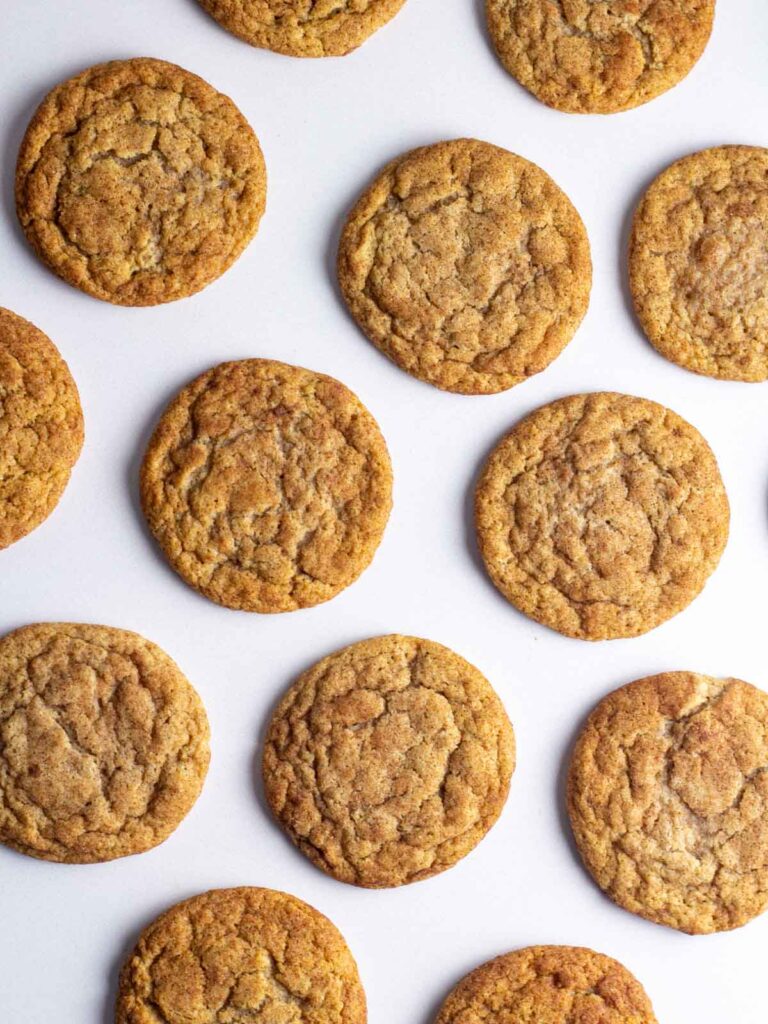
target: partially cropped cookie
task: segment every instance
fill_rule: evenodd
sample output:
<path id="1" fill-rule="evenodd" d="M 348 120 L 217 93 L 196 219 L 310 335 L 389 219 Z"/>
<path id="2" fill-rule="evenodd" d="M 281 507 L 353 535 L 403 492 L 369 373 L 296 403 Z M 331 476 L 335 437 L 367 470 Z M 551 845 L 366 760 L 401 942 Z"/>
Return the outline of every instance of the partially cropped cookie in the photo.
<path id="1" fill-rule="evenodd" d="M 365 334 L 398 366 L 420 379 L 445 390 L 466 394 L 489 394 L 506 390 L 545 368 L 571 340 L 587 309 L 591 285 L 591 253 L 584 225 L 570 200 L 540 167 L 501 148 L 473 139 L 458 139 L 414 150 L 391 162 L 356 203 L 342 233 L 338 257 L 339 284 L 350 311 Z"/>
<path id="2" fill-rule="evenodd" d="M 83 445 L 83 417 L 77 388 L 66 364 L 50 339 L 32 324 L 9 310 L 0 308 L 0 550 L 8 546 L 31 532 L 47 518 L 60 500 Z"/>
<path id="3" fill-rule="evenodd" d="M 204 373 L 181 391 L 162 415 L 148 447 L 141 472 L 141 497 L 147 523 L 174 569 L 193 587 L 210 599 L 231 608 L 269 613 L 309 607 L 330 599 L 353 582 L 369 564 L 382 537 L 391 507 L 392 473 L 386 444 L 374 419 L 350 389 L 331 377 L 264 358 L 222 364 Z"/>
<path id="4" fill-rule="evenodd" d="M 438 1014 L 435 1024 L 473 1024 L 477 1021 L 503 1021 L 512 1024 L 657 1024 L 649 998 L 638 981 L 623 965 L 604 955 L 585 948 L 562 946 L 537 946 L 526 948 L 501 956 L 482 965 L 463 978 L 448 996 Z"/>
<path id="5" fill-rule="evenodd" d="M 523 86 L 544 103 L 563 112 L 608 114 L 643 105 L 678 84 L 699 60 L 711 35 L 716 0 L 486 0 L 488 27 L 495 48 L 504 66 Z"/>
<path id="6" fill-rule="evenodd" d="M 146 851 L 164 841 L 182 821 L 201 792 L 209 761 L 209 732 L 206 714 L 197 694 L 178 667 L 159 647 L 136 634 L 110 627 L 47 622 L 22 628 L 0 639 L 0 841 L 22 853 L 45 860 L 70 863 L 102 862 Z"/>
<path id="7" fill-rule="evenodd" d="M 689 155 L 666 169 L 649 188 L 635 214 L 629 254 L 630 282 L 637 315 L 650 341 L 664 357 L 694 372 L 720 379 L 755 382 L 768 378 L 768 149 L 745 146 L 723 146 Z"/>
<path id="8" fill-rule="evenodd" d="M 611 392 L 570 396 L 540 408 L 519 423 L 491 454 L 481 475 L 476 492 L 475 507 L 479 546 L 491 579 L 508 600 L 529 617 L 568 636 L 594 640 L 636 636 L 649 631 L 684 609 L 700 592 L 724 550 L 729 530 L 729 505 L 715 457 L 699 432 L 671 410 L 645 399 Z"/>
<path id="9" fill-rule="evenodd" d="M 694 935 L 739 928 L 768 907 L 768 694 L 738 679 L 717 679 L 689 672 L 671 672 L 635 681 L 604 698 L 591 715 L 574 749 L 568 783 L 568 807 L 576 841 L 586 866 L 601 888 L 619 905 L 650 920 Z"/>
<path id="10" fill-rule="evenodd" d="M 255 234 L 265 205 L 266 173 L 257 136 L 232 101 L 197 76 L 172 64 L 149 58 L 137 58 L 94 66 L 54 88 L 36 111 L 22 143 L 16 171 L 16 204 L 21 225 L 38 256 L 63 280 L 100 299 L 126 306 L 154 305 L 190 296 L 221 275 L 238 257 Z"/>
<path id="11" fill-rule="evenodd" d="M 337 928 L 317 910 L 288 894 L 266 889 L 244 887 L 210 891 L 173 906 L 145 929 L 121 972 L 115 1024 L 220 1024 L 250 1021 L 269 1024 L 366 1024 L 366 1000 L 353 957 Z"/>
<path id="12" fill-rule="evenodd" d="M 463 658 L 439 644 L 419 638 L 391 635 L 360 642 L 330 655 L 305 672 L 290 689 L 273 715 L 265 742 L 263 769 L 266 797 L 274 813 L 293 841 L 314 864 L 338 880 L 370 888 L 397 886 L 427 878 L 445 870 L 469 853 L 497 821 L 506 799 L 515 762 L 514 732 L 499 698 L 484 676 Z"/>

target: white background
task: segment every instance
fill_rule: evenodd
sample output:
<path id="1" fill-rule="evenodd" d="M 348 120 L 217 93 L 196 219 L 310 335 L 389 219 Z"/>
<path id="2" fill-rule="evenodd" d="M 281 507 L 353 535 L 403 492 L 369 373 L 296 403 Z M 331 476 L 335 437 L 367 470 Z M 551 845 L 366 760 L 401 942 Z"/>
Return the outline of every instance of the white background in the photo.
<path id="1" fill-rule="evenodd" d="M 768 689 L 766 646 L 768 594 L 768 386 L 707 381 L 664 361 L 645 341 L 632 317 L 623 270 L 629 215 L 647 183 L 672 160 L 701 147 L 729 142 L 768 144 L 768 4 L 763 0 L 720 0 L 714 35 L 701 62 L 682 85 L 639 110 L 603 118 L 557 114 L 534 100 L 501 69 L 486 40 L 480 0 L 408 0 L 398 17 L 352 56 L 305 62 L 255 50 L 225 33 L 191 0 L 0 0 L 0 302 L 38 324 L 59 345 L 80 387 L 86 421 L 86 446 L 61 505 L 38 531 L 0 554 L 0 632 L 37 620 L 91 621 L 134 629 L 160 644 L 177 660 L 204 698 L 212 726 L 213 762 L 202 797 L 175 835 L 153 852 L 103 865 L 74 867 L 43 863 L 0 849 L 0 1022 L 106 1024 L 111 1021 L 117 968 L 143 926 L 170 903 L 211 887 L 250 884 L 287 889 L 321 909 L 340 927 L 360 964 L 372 1024 L 429 1024 L 441 999 L 462 974 L 490 956 L 531 943 L 580 943 L 611 954 L 629 966 L 648 989 L 661 1024 L 762 1024 L 768 915 L 733 933 L 695 939 L 642 921 L 604 899 L 577 861 L 563 815 L 561 786 L 566 753 L 585 714 L 609 689 L 642 675 L 673 668 L 739 676 Z M 341 596 L 314 610 L 269 617 L 224 610 L 200 597 L 167 568 L 147 535 L 137 505 L 137 469 L 150 429 L 166 401 L 189 379 L 220 360 L 269 356 L 336 375 L 352 388 L 376 415 L 390 446 L 395 472 L 395 508 L 372 568 Z M 547 371 L 503 395 L 473 398 L 444 394 L 396 369 L 367 342 L 343 310 L 332 278 L 335 247 L 342 218 L 360 189 L 384 162 L 410 147 L 464 134 L 489 140 L 542 164 L 568 193 L 586 221 L 593 249 L 594 285 L 589 313 L 573 342 Z M 730 546 L 702 596 L 680 616 L 642 638 L 594 645 L 561 637 L 523 618 L 495 592 L 478 564 L 469 514 L 472 483 L 487 451 L 518 418 L 544 402 L 575 391 L 604 389 L 634 392 L 669 405 L 700 428 L 720 460 L 733 511 Z M 318 872 L 294 850 L 266 813 L 256 770 L 258 745 L 270 710 L 286 686 L 316 659 L 349 642 L 395 630 L 437 639 L 476 663 L 500 692 L 516 728 L 520 761 L 502 820 L 471 856 L 438 878 L 396 890 L 371 892 L 343 885 Z M 96 61 L 139 55 L 159 56 L 183 65 L 234 98 L 262 140 L 270 179 L 267 211 L 258 236 L 234 268 L 201 294 L 164 307 L 131 310 L 100 303 L 60 282 L 36 261 L 17 228 L 12 201 L 13 168 L 21 134 L 38 103 L 53 85 Z"/>

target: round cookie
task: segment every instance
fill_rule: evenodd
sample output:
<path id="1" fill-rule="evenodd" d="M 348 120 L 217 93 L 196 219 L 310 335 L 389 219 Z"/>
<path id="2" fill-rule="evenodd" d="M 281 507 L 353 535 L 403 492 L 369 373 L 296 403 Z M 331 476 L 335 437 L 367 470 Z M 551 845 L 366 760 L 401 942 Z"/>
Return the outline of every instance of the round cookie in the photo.
<path id="1" fill-rule="evenodd" d="M 290 56 L 303 57 L 343 56 L 357 48 L 396 15 L 406 0 L 200 0 L 203 7 L 227 30 L 252 45 Z"/>
<path id="2" fill-rule="evenodd" d="M 701 56 L 711 35 L 716 0 L 485 0 L 490 37 L 503 65 L 527 90 L 550 107 L 569 113 L 614 113 L 642 105 L 677 85 L 691 70 Z"/>
<path id="3" fill-rule="evenodd" d="M 535 946 L 503 955 L 482 965 L 463 978 L 447 997 L 437 1016 L 436 1024 L 466 1024 L 478 1021 L 504 1021 L 510 1024 L 657 1024 L 650 1001 L 637 979 L 622 965 L 609 957 L 585 948 L 561 946 Z"/>
<path id="4" fill-rule="evenodd" d="M 253 359 L 222 364 L 204 373 L 181 391 L 162 415 L 147 449 L 141 473 L 141 497 L 147 522 L 173 568 L 193 587 L 213 601 L 234 609 L 270 613 L 314 606 L 331 598 L 352 583 L 369 564 L 382 537 L 391 507 L 392 473 L 386 444 L 373 417 L 349 389 L 331 377 L 266 359 Z"/>
<path id="5" fill-rule="evenodd" d="M 46 622 L 18 629 L 0 640 L 0 841 L 22 853 L 45 860 L 81 864 L 107 861 L 149 850 L 165 840 L 188 813 L 201 791 L 209 760 L 207 717 L 198 695 L 176 665 L 159 647 L 134 633 L 102 626 Z"/>
<path id="6" fill-rule="evenodd" d="M 744 146 L 724 146 L 692 154 L 673 164 L 656 179 L 641 201 L 634 218 L 629 254 L 630 284 L 637 315 L 648 338 L 664 357 L 688 369 L 713 378 L 751 382 L 768 380 L 768 149 Z"/>
<path id="7" fill-rule="evenodd" d="M 290 895 L 266 889 L 244 887 L 206 892 L 173 906 L 146 928 L 121 972 L 115 1024 L 180 1024 L 247 1021 L 283 1024 L 366 1024 L 366 1001 L 355 961 L 337 927 L 315 909 Z"/>
<path id="8" fill-rule="evenodd" d="M 642 679 L 614 691 L 597 705 L 575 745 L 568 782 L 568 807 L 574 834 L 585 865 L 601 888 L 619 905 L 650 920 L 694 935 L 738 928 L 762 912 L 768 904 L 768 694 L 738 679 L 721 680 L 689 672 L 672 672 Z"/>
<path id="9" fill-rule="evenodd" d="M 265 741 L 263 771 L 266 796 L 273 813 L 294 842 L 317 867 L 341 881 L 369 888 L 397 886 L 428 878 L 451 867 L 474 848 L 498 819 L 507 796 L 515 760 L 514 732 L 500 700 L 484 676 L 463 658 L 435 642 L 392 634 L 367 640 L 336 652 L 313 666 L 291 687 L 273 715 Z"/>
<path id="10" fill-rule="evenodd" d="M 102 300 L 126 306 L 147 306 L 179 299 L 199 291 L 225 271 L 238 258 L 256 232 L 265 205 L 266 173 L 259 143 L 249 124 L 232 102 L 194 74 L 174 65 L 150 58 L 137 58 L 94 66 L 54 88 L 35 113 L 22 142 L 16 172 L 16 203 L 19 220 L 36 253 L 61 279 Z"/>
<path id="11" fill-rule="evenodd" d="M 595 640 L 637 636 L 650 630 L 685 608 L 699 593 L 720 559 L 728 537 L 729 505 L 714 455 L 702 436 L 677 414 L 650 400 L 613 393 L 594 393 L 567 397 L 534 411 L 495 447 L 481 475 L 474 500 L 480 554 L 495 585 L 521 612 L 567 636 Z"/>
<path id="12" fill-rule="evenodd" d="M 490 394 L 506 390 L 544 369 L 571 340 L 587 309 L 591 284 L 591 257 L 585 227 L 569 199 L 543 170 L 529 161 L 485 142 L 463 138 L 417 149 L 391 162 L 356 203 L 341 236 L 338 258 L 338 276 L 343 297 L 362 331 L 398 366 L 420 379 L 445 390 L 466 394 Z"/>
<path id="13" fill-rule="evenodd" d="M 59 501 L 82 448 L 84 432 L 82 412 L 77 388 L 66 364 L 50 339 L 32 324 L 9 310 L 0 308 L 0 549 L 7 547 L 32 531 L 48 517 Z"/>

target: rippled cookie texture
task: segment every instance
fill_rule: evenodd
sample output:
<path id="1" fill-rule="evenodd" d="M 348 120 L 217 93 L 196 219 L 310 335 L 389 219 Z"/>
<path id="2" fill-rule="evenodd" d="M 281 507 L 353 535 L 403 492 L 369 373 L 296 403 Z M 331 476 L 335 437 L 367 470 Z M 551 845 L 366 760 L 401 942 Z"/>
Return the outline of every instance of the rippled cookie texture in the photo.
<path id="1" fill-rule="evenodd" d="M 575 745 L 568 782 L 568 807 L 576 841 L 586 866 L 601 888 L 619 905 L 650 920 L 694 935 L 738 928 L 765 910 L 768 900 L 768 694 L 738 679 L 717 679 L 691 672 L 671 672 L 636 681 L 610 694 L 596 708 Z"/>
<path id="2" fill-rule="evenodd" d="M 568 636 L 591 640 L 636 636 L 656 627 L 686 607 L 700 592 L 724 550 L 729 530 L 729 505 L 715 457 L 698 431 L 671 410 L 646 399 L 612 393 L 595 393 L 568 397 L 536 410 L 513 429 L 490 456 L 478 483 L 475 506 L 479 546 L 491 579 L 508 600 L 528 616 Z"/>
<path id="3" fill-rule="evenodd" d="M 631 288 L 638 317 L 650 341 L 662 355 L 689 370 L 715 378 L 751 382 L 768 380 L 768 150 L 760 147 L 726 146 L 691 154 L 665 170 L 650 187 L 635 213 L 629 259 Z"/>
<path id="4" fill-rule="evenodd" d="M 266 1024 L 366 1024 L 366 1001 L 355 962 L 344 940 L 334 925 L 314 908 L 283 892 L 246 887 L 211 891 L 171 907 L 145 930 L 121 972 L 116 1017 L 117 1024 L 232 1024 L 245 1021 Z"/>
<path id="5" fill-rule="evenodd" d="M 700 59 L 712 31 L 716 0 L 485 0 L 488 24 L 493 44 L 504 66 L 520 83 L 545 104 L 565 112 L 606 114 L 625 110 L 644 104 L 678 84 Z"/>
<path id="6" fill-rule="evenodd" d="M 49 516 L 59 501 L 82 448 L 84 432 L 82 412 L 77 387 L 64 360 L 48 337 L 32 324 L 9 310 L 0 308 L 0 550 L 8 546 L 31 532 Z"/>
<path id="7" fill-rule="evenodd" d="M 51 861 L 82 864 L 105 861 L 145 851 L 167 839 L 191 809 L 201 790 L 209 762 L 209 734 L 206 714 L 197 694 L 175 663 L 156 645 L 133 633 L 109 627 L 77 624 L 37 624 L 19 629 L 0 640 L 0 841 L 27 855 Z"/>
<path id="8" fill-rule="evenodd" d="M 341 881 L 372 888 L 397 886 L 427 878 L 449 868 L 473 849 L 501 815 L 515 762 L 514 734 L 500 699 L 481 673 L 457 654 L 432 641 L 392 634 L 363 641 L 335 653 L 313 666 L 292 686 L 272 717 L 265 744 L 263 768 L 266 796 L 273 812 L 295 843 L 319 868 Z"/>
<path id="9" fill-rule="evenodd" d="M 175 65 L 147 57 L 96 65 L 53 89 L 35 113 L 21 145 L 16 174 L 16 205 L 21 225 L 38 256 L 65 281 L 100 299 L 127 306 L 155 305 L 193 295 L 223 273 L 240 255 L 256 232 L 265 204 L 267 174 L 257 138 L 236 105 L 197 76 Z"/>
<path id="10" fill-rule="evenodd" d="M 545 368 L 571 340 L 587 309 L 591 284 L 591 256 L 585 228 L 570 200 L 541 168 L 518 156 L 482 141 L 459 139 L 417 149 L 391 162 L 357 202 L 343 230 L 338 255 L 338 276 L 345 301 L 362 331 L 403 370 L 444 390 L 467 394 L 489 394 L 506 390 Z"/>
<path id="11" fill-rule="evenodd" d="M 210 599 L 231 608 L 266 613 L 306 608 L 330 599 L 354 581 L 369 564 L 382 537 L 391 507 L 392 472 L 386 444 L 373 417 L 350 390 L 333 378 L 274 361 L 255 359 L 222 364 L 203 374 L 183 390 L 163 414 L 148 447 L 141 474 L 142 503 L 149 526 L 174 569 L 193 587 Z"/>

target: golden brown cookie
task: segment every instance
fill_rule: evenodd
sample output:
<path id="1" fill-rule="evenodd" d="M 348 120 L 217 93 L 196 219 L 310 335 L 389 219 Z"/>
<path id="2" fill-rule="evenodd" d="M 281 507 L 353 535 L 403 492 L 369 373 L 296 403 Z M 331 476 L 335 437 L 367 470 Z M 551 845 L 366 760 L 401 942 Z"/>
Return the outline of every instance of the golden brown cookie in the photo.
<path id="1" fill-rule="evenodd" d="M 295 610 L 327 601 L 352 583 L 370 563 L 382 536 L 391 508 L 392 473 L 386 444 L 373 417 L 349 389 L 331 377 L 264 358 L 222 364 L 204 373 L 181 391 L 162 415 L 148 447 L 141 473 L 141 500 L 149 526 L 173 568 L 193 587 L 210 599 L 231 608 L 268 613 Z"/>
<path id="2" fill-rule="evenodd" d="M 613 113 L 639 106 L 668 91 L 686 77 L 701 56 L 711 35 L 716 0 L 485 0 L 490 38 L 504 66 L 524 87 L 548 106 L 570 113 Z"/>
<path id="3" fill-rule="evenodd" d="M 337 267 L 341 291 L 353 316 L 366 335 L 403 370 L 442 389 L 465 394 L 488 394 L 503 391 L 544 369 L 571 340 L 587 309 L 591 284 L 590 248 L 584 225 L 569 199 L 542 169 L 519 156 L 478 140 L 460 139 L 413 150 L 389 164 L 358 201 L 349 216 L 340 241 Z"/>
<path id="4" fill-rule="evenodd" d="M 148 57 L 96 65 L 54 88 L 35 113 L 22 143 L 16 171 L 16 204 L 21 225 L 38 256 L 62 279 L 95 297 L 120 305 L 145 306 L 176 300 L 195 293 L 221 275 L 238 258 L 256 232 L 265 205 L 266 173 L 257 137 L 234 104 L 200 78 L 175 65 Z"/>
<path id="5" fill-rule="evenodd" d="M 201 4 L 223 27 L 249 44 L 291 56 L 302 57 L 343 56 L 354 50 L 396 15 L 406 0 L 200 0 Z"/>
<path id="6" fill-rule="evenodd" d="M 121 972 L 115 1024 L 220 1024 L 251 1021 L 255 1024 L 366 1024 L 366 1000 L 353 956 L 335 925 L 311 906 L 288 894 L 266 889 L 244 887 L 209 891 L 173 906 L 146 928 Z"/>
<path id="7" fill-rule="evenodd" d="M 568 806 L 574 834 L 585 865 L 600 886 L 617 904 L 650 920 L 693 934 L 729 930 L 745 924 L 768 907 L 768 694 L 738 679 L 721 680 L 689 672 L 670 672 L 636 681 L 610 694 L 597 705 L 578 740 L 572 758 L 568 786 Z"/>
<path id="8" fill-rule="evenodd" d="M 46 622 L 18 629 L 0 640 L 0 842 L 35 858 L 66 863 L 102 862 L 146 851 L 163 842 L 177 827 L 198 798 L 207 771 L 209 755 L 207 718 L 199 697 L 175 663 L 161 649 L 135 633 L 102 626 Z"/>
<path id="9" fill-rule="evenodd" d="M 473 1024 L 480 1021 L 496 1021 L 511 1024 L 657 1024 L 650 1001 L 637 979 L 622 965 L 609 957 L 585 948 L 562 946 L 538 946 L 526 948 L 501 956 L 482 965 L 463 978 L 448 996 L 437 1016 L 436 1024 Z"/>
<path id="10" fill-rule="evenodd" d="M 313 666 L 292 686 L 273 715 L 266 738 L 263 763 L 266 797 L 275 815 L 294 842 L 316 866 L 341 881 L 371 888 L 396 886 L 424 879 L 450 868 L 477 845 L 499 817 L 508 793 L 515 757 L 514 732 L 500 700 L 484 676 L 463 658 L 435 642 L 392 634 L 367 640 L 336 652 Z"/>
<path id="11" fill-rule="evenodd" d="M 686 607 L 699 593 L 719 561 L 728 537 L 729 505 L 714 455 L 702 436 L 677 414 L 649 400 L 611 392 L 570 396 L 540 408 L 519 423 L 491 454 L 477 486 L 475 509 L 480 550 L 493 583 L 522 613 L 568 636 L 594 640 L 636 636 L 649 631 Z"/>
<path id="12" fill-rule="evenodd" d="M 755 382 L 768 379 L 768 154 L 768 149 L 744 146 L 725 146 L 699 152 L 680 160 L 663 172 L 650 187 L 635 213 L 629 256 L 630 282 L 636 311 L 644 330 L 653 345 L 666 358 L 694 372 L 721 379 Z"/>
<path id="13" fill-rule="evenodd" d="M 33 530 L 47 518 L 60 500 L 83 445 L 83 417 L 77 388 L 66 364 L 49 338 L 32 324 L 9 310 L 0 308 L 0 549 L 7 547 Z"/>

